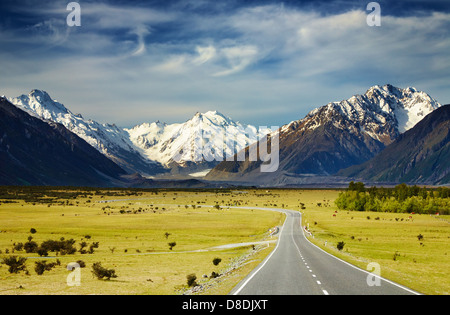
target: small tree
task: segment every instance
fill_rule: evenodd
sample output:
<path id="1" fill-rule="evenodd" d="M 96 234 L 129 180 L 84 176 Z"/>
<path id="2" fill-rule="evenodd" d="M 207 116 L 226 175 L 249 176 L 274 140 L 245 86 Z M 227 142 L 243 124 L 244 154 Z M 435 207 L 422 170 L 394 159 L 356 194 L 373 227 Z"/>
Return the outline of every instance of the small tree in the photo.
<path id="1" fill-rule="evenodd" d="M 20 271 L 26 271 L 26 268 L 25 263 L 27 259 L 27 258 L 15 256 L 10 256 L 8 257 L 4 257 L 2 260 L 2 264 L 6 264 L 9 268 L 8 269 L 9 273 L 16 273 L 16 274 Z"/>
<path id="2" fill-rule="evenodd" d="M 168 245 L 169 245 L 169 249 L 172 250 L 174 246 L 175 247 L 176 246 L 176 242 L 169 242 Z"/>
<path id="3" fill-rule="evenodd" d="M 23 248 L 26 252 L 27 253 L 36 253 L 39 247 L 37 243 L 31 240 L 32 239 L 31 235 L 28 239 L 29 239 L 29 241 L 25 243 L 24 242 Z"/>
<path id="4" fill-rule="evenodd" d="M 190 287 L 197 286 L 196 280 L 197 278 L 195 274 L 191 274 L 187 275 L 187 285 Z"/>
<path id="5" fill-rule="evenodd" d="M 216 267 L 222 260 L 222 259 L 217 257 L 213 259 L 213 263 Z"/>
<path id="6" fill-rule="evenodd" d="M 106 280 L 110 280 L 112 278 L 117 278 L 117 276 L 114 269 L 108 269 L 103 267 L 100 262 L 97 262 L 93 264 L 92 269 L 93 269 L 92 272 L 95 277 L 100 280 L 106 278 Z"/>
<path id="7" fill-rule="evenodd" d="M 345 244 L 345 242 L 341 241 L 337 243 L 337 249 L 340 251 L 344 248 Z"/>
<path id="8" fill-rule="evenodd" d="M 45 272 L 43 271 L 49 271 L 59 263 L 54 262 L 52 263 L 47 263 L 44 259 L 43 261 L 39 261 L 35 262 L 35 272 L 39 275 L 41 275 Z"/>

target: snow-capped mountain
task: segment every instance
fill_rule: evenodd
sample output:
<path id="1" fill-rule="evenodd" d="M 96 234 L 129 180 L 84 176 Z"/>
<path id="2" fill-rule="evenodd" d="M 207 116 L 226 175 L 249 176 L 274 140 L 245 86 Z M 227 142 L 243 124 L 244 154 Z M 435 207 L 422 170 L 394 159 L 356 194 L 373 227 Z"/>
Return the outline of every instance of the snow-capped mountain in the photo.
<path id="1" fill-rule="evenodd" d="M 60 185 L 106 187 L 113 186 L 125 186 L 128 182 L 125 171 L 82 139 L 60 124 L 40 119 L 32 116 L 12 104 L 4 98 L 0 98 L 0 185 Z"/>
<path id="2" fill-rule="evenodd" d="M 167 124 L 159 122 L 149 124 L 145 123 L 137 126 L 131 129 L 126 129 L 130 136 L 131 140 L 135 146 L 141 149 L 141 153 L 147 157 L 155 160 L 168 167 L 194 165 L 205 167 L 215 165 L 238 152 L 247 146 L 255 142 L 262 136 L 272 131 L 266 128 L 260 130 L 253 126 L 249 125 L 244 125 L 231 119 L 216 111 L 210 111 L 205 113 L 196 113 L 193 118 L 182 124 Z"/>
<path id="3" fill-rule="evenodd" d="M 444 105 L 428 115 L 372 159 L 362 164 L 353 166 L 340 171 L 339 175 L 348 177 L 356 181 L 394 182 L 401 183 L 429 184 L 434 185 L 443 185 L 450 184 L 450 105 Z"/>
<path id="4" fill-rule="evenodd" d="M 403 133 L 413 127 L 427 115 L 442 105 L 426 93 L 411 87 L 403 89 L 388 84 L 383 86 L 376 85 L 367 90 L 365 94 L 361 95 L 356 95 L 346 100 L 339 102 L 332 102 L 324 106 L 315 109 L 308 113 L 305 118 L 291 123 L 283 127 L 282 130 L 288 132 L 289 129 L 297 129 L 301 124 L 303 129 L 308 130 L 312 130 L 322 125 L 323 115 L 328 116 L 335 112 L 354 125 L 351 131 L 358 132 L 354 128 L 359 128 L 361 132 L 374 139 L 386 144 L 388 144 L 397 138 L 399 134 Z M 337 120 L 333 122 L 336 127 L 341 129 L 344 127 Z"/>
<path id="5" fill-rule="evenodd" d="M 124 129 L 112 124 L 101 124 L 95 121 L 83 118 L 81 114 L 74 114 L 61 103 L 51 98 L 45 91 L 33 90 L 30 94 L 8 99 L 11 103 L 35 117 L 45 120 L 60 123 L 94 147 L 130 173 L 137 172 L 145 176 L 149 176 L 170 171 L 174 169 L 187 173 L 203 171 L 212 168 L 228 156 L 232 156 L 242 149 L 258 140 L 258 136 L 269 133 L 270 129 L 257 130 L 254 126 L 241 124 L 215 111 L 211 111 L 203 114 L 198 113 L 191 119 L 184 123 L 169 124 L 158 122 L 142 124 L 130 129 Z"/>
<path id="6" fill-rule="evenodd" d="M 164 171 L 162 166 L 155 162 L 145 158 L 141 155 L 130 140 L 127 132 L 113 124 L 101 124 L 92 120 L 86 120 L 79 114 L 74 114 L 61 103 L 51 98 L 45 91 L 38 90 L 34 90 L 29 93 L 30 94 L 8 99 L 12 104 L 32 115 L 41 119 L 55 122 L 61 124 L 84 140 L 99 151 L 122 167 L 130 173 L 138 172 L 144 175 L 150 175 Z"/>
<path id="7" fill-rule="evenodd" d="M 387 84 L 383 86 L 373 86 L 362 95 L 356 95 L 340 102 L 333 102 L 313 110 L 302 119 L 283 126 L 279 130 L 279 150 L 280 162 L 278 171 L 274 175 L 280 181 L 281 174 L 292 175 L 327 175 L 334 174 L 344 168 L 365 162 L 381 151 L 401 134 L 412 127 L 428 114 L 442 105 L 425 93 L 411 87 L 403 89 Z M 209 179 L 254 177 L 257 181 L 261 176 L 258 165 L 262 162 L 251 162 L 247 160 L 243 162 L 222 162 L 207 175 Z"/>

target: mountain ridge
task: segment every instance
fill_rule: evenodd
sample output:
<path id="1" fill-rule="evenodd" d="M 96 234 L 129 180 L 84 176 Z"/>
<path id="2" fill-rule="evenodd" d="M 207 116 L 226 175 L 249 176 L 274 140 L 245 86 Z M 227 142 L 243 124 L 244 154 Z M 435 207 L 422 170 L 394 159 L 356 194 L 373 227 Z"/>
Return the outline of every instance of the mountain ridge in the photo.
<path id="1" fill-rule="evenodd" d="M 403 134 L 384 150 L 372 159 L 360 165 L 356 165 L 340 171 L 338 175 L 356 179 L 361 181 L 396 182 L 402 182 L 420 184 L 446 184 L 450 183 L 450 105 L 444 105 L 428 115 L 414 127 Z"/>
<path id="2" fill-rule="evenodd" d="M 403 89 L 388 84 L 371 86 L 364 94 L 358 94 L 339 102 L 332 102 L 314 109 L 301 119 L 293 121 L 276 130 L 262 129 L 237 122 L 217 111 L 199 112 L 183 123 L 168 124 L 160 121 L 139 124 L 131 128 L 120 128 L 113 124 L 100 124 L 92 120 L 87 120 L 80 114 L 74 114 L 61 103 L 51 98 L 48 93 L 40 90 L 33 90 L 29 94 L 9 99 L 18 108 L 44 121 L 60 123 L 117 164 L 129 174 L 139 173 L 146 177 L 170 178 L 169 172 L 173 175 L 205 174 L 206 170 L 213 169 L 203 178 L 210 181 L 241 181 L 287 184 L 295 177 L 304 177 L 308 183 L 311 178 L 329 178 L 343 169 L 366 162 L 378 154 L 412 128 L 426 116 L 442 106 L 426 93 L 411 87 Z M 250 146 L 260 146 L 258 139 L 267 134 L 279 136 L 279 167 L 276 172 L 268 174 L 260 174 L 261 161 L 250 161 L 248 155 L 244 161 L 238 161 L 237 156 L 244 152 L 249 152 Z"/>
<path id="3" fill-rule="evenodd" d="M 259 173 L 260 161 L 252 162 L 247 159 L 244 161 L 222 162 L 205 177 L 209 180 L 219 180 L 223 178 L 230 180 L 243 180 L 250 177 L 253 181 L 278 182 L 282 176 L 308 176 L 312 175 L 321 176 L 327 176 L 335 174 L 340 170 L 350 166 L 363 163 L 382 151 L 387 146 L 400 136 L 401 132 L 408 130 L 429 113 L 442 105 L 425 93 L 410 87 L 402 89 L 387 84 L 383 86 L 376 85 L 370 88 L 362 95 L 356 95 L 340 102 L 331 102 L 313 110 L 302 119 L 294 121 L 278 129 L 280 145 L 279 149 L 280 159 L 279 169 L 270 176 Z"/>
<path id="4" fill-rule="evenodd" d="M 121 176 L 127 174 L 123 169 L 96 150 L 85 141 L 60 124 L 52 122 L 45 122 L 40 119 L 30 115 L 13 105 L 4 98 L 0 98 L 0 161 L 0 183 L 4 185 L 61 185 L 84 186 L 123 186 Z"/>
<path id="5" fill-rule="evenodd" d="M 74 114 L 60 102 L 53 100 L 47 92 L 35 89 L 28 94 L 8 99 L 11 103 L 35 117 L 45 120 L 60 123 L 82 138 L 99 151 L 122 167 L 130 174 L 137 172 L 145 176 L 149 177 L 170 172 L 176 173 L 183 172 L 187 174 L 213 168 L 222 160 L 224 155 L 232 155 L 256 140 L 260 133 L 254 126 L 242 124 L 233 120 L 217 111 L 209 111 L 205 113 L 197 113 L 190 119 L 183 123 L 166 124 L 159 121 L 151 123 L 144 123 L 131 128 L 120 128 L 113 124 L 102 124 L 90 119 L 86 119 L 80 114 Z M 245 137 L 238 136 L 236 142 L 230 144 L 220 140 L 217 135 L 225 133 L 227 129 Z M 212 153 L 204 159 L 205 148 L 210 148 Z M 269 133 L 271 129 L 263 129 L 261 134 Z M 191 144 L 190 150 L 191 154 L 186 150 L 186 144 Z M 207 140 L 208 136 L 210 141 L 199 143 L 199 139 Z"/>

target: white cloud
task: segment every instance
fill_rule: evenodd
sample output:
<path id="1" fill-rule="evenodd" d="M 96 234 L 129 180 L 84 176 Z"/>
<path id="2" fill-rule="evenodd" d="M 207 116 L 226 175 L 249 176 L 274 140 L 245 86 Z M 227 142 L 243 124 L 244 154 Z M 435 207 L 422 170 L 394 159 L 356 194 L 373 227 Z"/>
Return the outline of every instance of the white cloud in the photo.
<path id="1" fill-rule="evenodd" d="M 113 115 L 116 110 L 121 112 L 115 123 L 151 121 L 172 116 L 174 121 L 186 120 L 189 111 L 217 109 L 234 118 L 255 124 L 261 121 L 278 124 L 300 118 L 311 109 L 331 101 L 344 99 L 355 93 L 363 93 L 370 85 L 390 83 L 401 86 L 412 85 L 429 93 L 443 103 L 448 103 L 450 71 L 450 14 L 436 13 L 430 15 L 397 17 L 382 15 L 382 27 L 369 27 L 366 23 L 366 11 L 360 10 L 329 14 L 274 5 L 248 7 L 211 14 L 186 14 L 181 10 L 160 10 L 127 6 L 86 3 L 82 8 L 82 27 L 70 29 L 48 16 L 31 31 L 9 30 L 3 24 L 0 36 L 0 66 L 8 75 L 0 79 L 1 94 L 14 97 L 23 86 L 22 94 L 33 88 L 46 89 L 75 111 L 101 121 L 105 115 Z M 132 104 L 133 110 L 123 110 L 125 104 Z M 180 110 L 184 103 L 188 111 Z M 57 13 L 63 15 L 65 21 L 66 11 Z"/>
<path id="2" fill-rule="evenodd" d="M 258 54 L 258 50 L 256 46 L 237 46 L 233 47 L 223 48 L 220 52 L 227 64 L 228 68 L 224 70 L 215 73 L 214 76 L 224 76 L 236 73 L 242 71 L 252 63 L 256 61 Z"/>
<path id="3" fill-rule="evenodd" d="M 179 74 L 186 71 L 186 56 L 182 55 L 177 55 L 179 56 L 173 56 L 166 60 L 162 63 L 155 66 L 151 68 L 151 70 L 167 74 Z"/>
<path id="4" fill-rule="evenodd" d="M 216 49 L 215 47 L 210 45 L 211 46 L 203 47 L 199 47 L 201 46 L 196 47 L 196 52 L 197 50 L 198 56 L 193 60 L 193 64 L 198 65 L 204 64 L 205 63 L 213 59 L 216 55 Z"/>

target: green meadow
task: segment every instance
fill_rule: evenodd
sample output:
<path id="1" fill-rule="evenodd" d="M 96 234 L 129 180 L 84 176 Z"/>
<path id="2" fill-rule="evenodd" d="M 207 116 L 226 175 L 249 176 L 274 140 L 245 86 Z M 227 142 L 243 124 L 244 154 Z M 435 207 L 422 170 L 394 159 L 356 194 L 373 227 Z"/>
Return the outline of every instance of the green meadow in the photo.
<path id="1" fill-rule="evenodd" d="M 287 208 L 302 211 L 303 223 L 313 234 L 310 240 L 327 251 L 364 269 L 371 262 L 377 262 L 381 268 L 381 275 L 425 294 L 449 294 L 449 216 L 349 211 L 341 211 L 333 204 L 340 191 L 334 190 L 265 189 L 219 190 L 115 190 L 36 188 L 32 191 L 10 188 L 8 192 L 0 194 L 0 259 L 11 256 L 26 257 L 25 270 L 10 274 L 7 264 L 0 264 L 0 294 L 161 294 L 166 295 L 192 293 L 187 284 L 187 275 L 195 274 L 199 290 L 196 294 L 226 294 L 268 255 L 274 247 L 274 242 L 255 246 L 239 245 L 222 248 L 221 245 L 277 240 L 269 231 L 283 223 L 284 215 L 269 211 L 231 208 L 235 206 Z M 69 254 L 51 251 L 42 256 L 35 252 L 27 253 L 19 244 L 28 242 L 31 235 L 31 241 L 40 244 L 48 240 L 73 240 L 77 252 Z M 72 273 L 65 267 L 71 262 L 82 262 L 79 286 L 69 286 L 66 279 Z M 107 269 L 114 269 L 116 278 L 100 280 L 93 276 L 92 265 L 97 262 Z M 38 261 L 56 264 L 38 276 L 34 266 Z M 341 250 L 336 249 L 338 242 L 345 242 Z M 221 258 L 218 264 L 213 264 L 214 258 Z M 98 246 L 89 250 L 95 242 Z"/>

